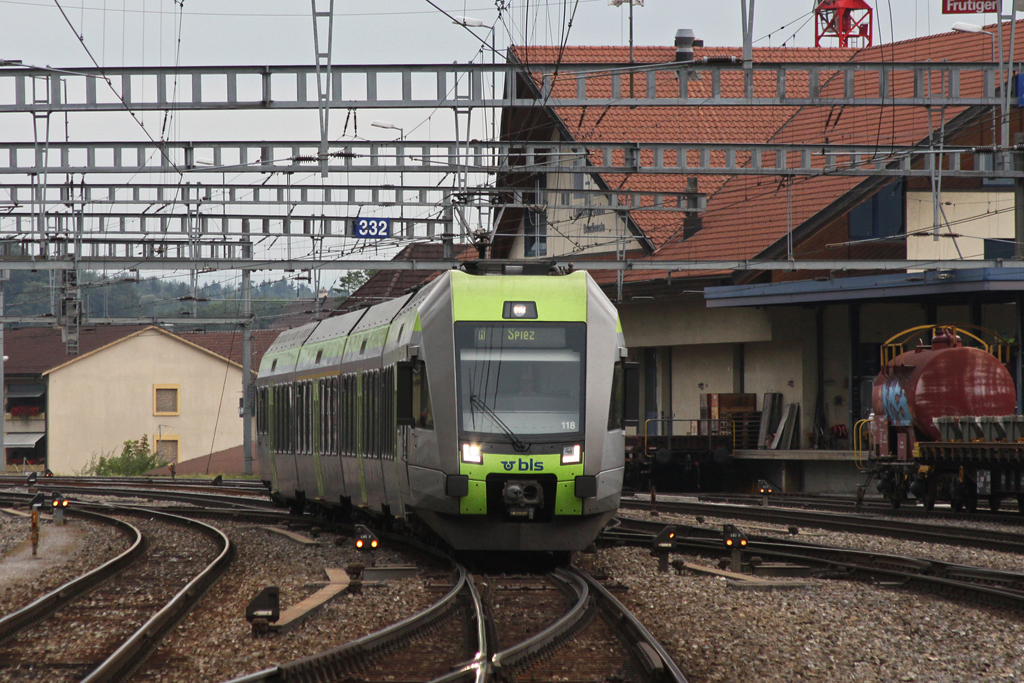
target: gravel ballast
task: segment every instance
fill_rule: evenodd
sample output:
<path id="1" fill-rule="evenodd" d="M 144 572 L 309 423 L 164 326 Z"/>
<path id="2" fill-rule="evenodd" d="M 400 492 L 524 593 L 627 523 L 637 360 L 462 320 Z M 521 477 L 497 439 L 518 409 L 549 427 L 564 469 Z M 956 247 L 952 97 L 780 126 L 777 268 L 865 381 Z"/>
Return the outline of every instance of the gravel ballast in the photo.
<path id="1" fill-rule="evenodd" d="M 858 582 L 811 579 L 812 587 L 786 591 L 739 591 L 728 588 L 724 579 L 693 574 L 657 573 L 657 560 L 645 549 L 619 548 L 579 557 L 580 566 L 589 570 L 603 569 L 630 589 L 621 597 L 671 653 L 691 683 L 719 681 L 931 681 L 937 683 L 1024 681 L 1024 617 L 1014 612 L 915 592 L 909 589 L 880 587 Z M 855 534 L 822 531 L 813 542 L 1022 572 L 1024 558 L 1011 554 Z M 693 518 L 661 515 L 657 519 L 666 523 L 694 524 Z M 708 566 L 717 566 L 718 557 L 686 558 Z M 704 525 L 713 527 L 722 521 L 708 518 Z M 646 514 L 631 512 L 627 516 L 649 518 Z"/>
<path id="2" fill-rule="evenodd" d="M 351 641 L 418 612 L 439 599 L 443 594 L 426 590 L 426 575 L 365 588 L 358 594 L 343 593 L 303 623 L 284 633 L 254 637 L 244 615 L 247 604 L 266 586 L 279 586 L 282 610 L 317 591 L 327 582 L 325 568 L 344 568 L 355 563 L 378 566 L 423 564 L 422 560 L 386 548 L 367 553 L 356 550 L 348 538 L 340 546 L 335 544 L 336 535 L 323 533 L 320 546 L 305 546 L 262 528 L 230 522 L 215 522 L 235 544 L 235 558 L 227 573 L 207 593 L 198 607 L 182 622 L 132 679 L 133 683 L 191 683 L 223 681 L 311 655 Z M 435 581 L 451 575 L 441 566 L 428 572 Z"/>

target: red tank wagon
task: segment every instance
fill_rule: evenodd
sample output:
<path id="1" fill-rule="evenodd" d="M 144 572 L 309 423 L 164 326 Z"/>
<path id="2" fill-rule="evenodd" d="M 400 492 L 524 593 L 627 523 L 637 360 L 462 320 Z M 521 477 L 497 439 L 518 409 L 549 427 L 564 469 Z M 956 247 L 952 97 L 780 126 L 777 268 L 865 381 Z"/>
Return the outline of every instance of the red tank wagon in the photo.
<path id="1" fill-rule="evenodd" d="M 1016 415 L 1016 387 L 1004 364 L 1010 358 L 1009 344 L 986 329 L 965 325 L 930 326 L 904 331 L 883 345 L 882 370 L 873 384 L 870 424 L 872 476 L 878 478 L 877 489 L 897 507 L 909 494 L 930 508 L 939 500 L 949 502 L 954 509 L 976 509 L 979 500 L 987 500 L 991 509 L 996 510 L 1004 499 L 1015 499 L 1024 510 L 1024 419 Z M 919 338 L 915 348 L 903 350 L 907 339 Z"/>

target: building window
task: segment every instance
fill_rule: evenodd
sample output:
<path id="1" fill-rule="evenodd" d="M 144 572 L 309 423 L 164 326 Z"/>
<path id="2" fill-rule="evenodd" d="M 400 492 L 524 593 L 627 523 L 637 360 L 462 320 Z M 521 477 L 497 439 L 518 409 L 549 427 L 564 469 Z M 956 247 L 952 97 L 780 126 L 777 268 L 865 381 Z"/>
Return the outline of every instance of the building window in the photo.
<path id="1" fill-rule="evenodd" d="M 524 257 L 536 257 L 547 255 L 546 242 L 547 233 L 546 216 L 544 212 L 536 212 L 528 210 L 525 215 L 524 222 Z"/>
<path id="2" fill-rule="evenodd" d="M 984 239 L 984 259 L 1013 259 L 1015 255 L 1015 242 L 1011 239 Z"/>
<path id="3" fill-rule="evenodd" d="M 154 441 L 156 455 L 165 462 L 170 463 L 175 463 L 179 462 L 179 441 L 177 436 L 172 437 L 166 436 L 157 436 Z"/>
<path id="4" fill-rule="evenodd" d="M 179 385 L 154 385 L 154 415 L 179 415 Z"/>
<path id="5" fill-rule="evenodd" d="M 872 197 L 851 210 L 849 214 L 849 235 L 851 241 L 886 238 L 904 234 L 904 204 L 903 181 L 896 181 L 883 188 Z"/>

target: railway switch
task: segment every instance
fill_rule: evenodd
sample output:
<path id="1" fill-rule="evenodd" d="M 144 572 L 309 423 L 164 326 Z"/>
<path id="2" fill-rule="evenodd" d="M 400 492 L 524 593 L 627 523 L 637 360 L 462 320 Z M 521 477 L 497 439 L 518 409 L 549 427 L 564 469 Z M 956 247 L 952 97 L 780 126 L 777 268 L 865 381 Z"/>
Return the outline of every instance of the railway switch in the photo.
<path id="1" fill-rule="evenodd" d="M 278 586 L 268 586 L 261 591 L 248 605 L 246 609 L 246 618 L 252 626 L 253 634 L 265 633 L 269 628 L 269 624 L 277 622 L 280 617 L 280 591 Z"/>
<path id="2" fill-rule="evenodd" d="M 747 546 L 748 542 L 747 536 L 733 524 L 723 524 L 723 539 L 726 546 L 731 552 L 731 571 L 740 572 L 742 568 L 742 550 Z"/>
<path id="3" fill-rule="evenodd" d="M 376 549 L 380 542 L 370 529 L 364 525 L 357 524 L 355 527 L 355 544 L 357 549 L 363 550 Z"/>

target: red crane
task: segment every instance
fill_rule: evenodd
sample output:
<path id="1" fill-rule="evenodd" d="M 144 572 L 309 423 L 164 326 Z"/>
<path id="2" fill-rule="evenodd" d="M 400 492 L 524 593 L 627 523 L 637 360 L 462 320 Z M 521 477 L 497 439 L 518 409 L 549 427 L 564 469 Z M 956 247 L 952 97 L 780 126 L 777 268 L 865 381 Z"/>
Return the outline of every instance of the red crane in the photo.
<path id="1" fill-rule="evenodd" d="M 872 45 L 872 7 L 863 0 L 820 0 L 815 7 L 815 47 L 821 47 L 823 38 L 837 38 L 839 48 L 856 47 L 867 47 Z"/>

